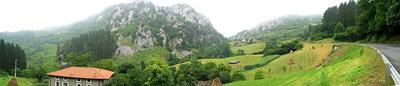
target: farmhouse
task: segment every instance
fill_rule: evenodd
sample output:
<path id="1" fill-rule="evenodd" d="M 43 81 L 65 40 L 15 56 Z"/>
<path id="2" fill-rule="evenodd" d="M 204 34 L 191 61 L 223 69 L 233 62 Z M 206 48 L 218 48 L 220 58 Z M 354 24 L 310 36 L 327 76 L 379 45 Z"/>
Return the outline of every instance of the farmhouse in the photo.
<path id="1" fill-rule="evenodd" d="M 69 67 L 64 69 L 52 72 L 47 73 L 48 76 L 49 74 L 49 86 L 101 86 L 105 85 L 106 82 L 107 84 L 107 80 L 110 79 L 114 72 L 108 70 L 96 68 L 88 67 Z"/>

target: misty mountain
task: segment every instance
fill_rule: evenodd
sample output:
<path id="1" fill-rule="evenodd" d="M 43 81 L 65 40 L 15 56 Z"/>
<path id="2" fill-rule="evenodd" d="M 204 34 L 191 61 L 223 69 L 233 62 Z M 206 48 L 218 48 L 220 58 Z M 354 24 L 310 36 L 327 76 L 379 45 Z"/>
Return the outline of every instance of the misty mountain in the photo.
<path id="1" fill-rule="evenodd" d="M 265 21 L 250 29 L 242 31 L 233 36 L 229 37 L 230 40 L 247 41 L 261 40 L 265 38 L 277 38 L 284 39 L 284 38 L 300 36 L 305 34 L 310 24 L 316 24 L 320 23 L 322 16 L 318 15 L 301 16 L 299 15 L 288 15 Z"/>
<path id="2" fill-rule="evenodd" d="M 144 50 L 150 47 L 157 46 L 161 46 L 169 50 L 173 56 L 180 58 L 193 56 L 200 57 L 225 57 L 229 55 L 229 46 L 226 39 L 214 29 L 208 18 L 201 14 L 196 12 L 192 7 L 184 4 L 175 4 L 177 5 L 163 7 L 155 5 L 147 1 L 136 1 L 134 2 L 115 5 L 104 9 L 101 13 L 91 16 L 84 20 L 68 25 L 49 28 L 43 30 L 33 31 L 5 32 L 0 33 L 0 38 L 3 38 L 7 41 L 13 42 L 21 45 L 22 48 L 27 49 L 28 57 L 36 57 L 35 52 L 43 51 L 47 45 L 51 45 L 53 50 L 57 44 L 61 47 L 67 47 L 69 46 L 64 44 L 72 39 L 80 36 L 80 34 L 101 30 L 106 30 L 111 31 L 112 37 L 116 40 L 118 48 L 111 51 L 115 54 L 121 54 L 128 57 L 138 51 Z M 129 53 L 114 53 L 117 50 L 122 50 Z"/>

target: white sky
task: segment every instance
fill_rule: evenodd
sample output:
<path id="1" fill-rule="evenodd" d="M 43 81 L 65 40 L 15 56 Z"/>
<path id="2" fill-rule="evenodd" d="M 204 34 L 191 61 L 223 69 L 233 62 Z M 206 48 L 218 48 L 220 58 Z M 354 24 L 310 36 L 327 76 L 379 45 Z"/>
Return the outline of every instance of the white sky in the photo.
<path id="1" fill-rule="evenodd" d="M 321 14 L 329 7 L 349 0 L 150 0 L 155 4 L 161 6 L 169 6 L 178 3 L 184 3 L 193 7 L 196 11 L 201 13 L 210 19 L 211 22 L 217 31 L 228 37 L 233 35 L 245 29 L 249 29 L 262 22 L 272 18 L 290 14 L 308 15 L 313 14 Z M 5 31 L 34 30 L 40 29 L 53 26 L 58 26 L 72 23 L 86 18 L 89 16 L 97 14 L 107 7 L 115 4 L 127 2 L 131 2 L 134 0 L 0 0 L 0 32 Z"/>

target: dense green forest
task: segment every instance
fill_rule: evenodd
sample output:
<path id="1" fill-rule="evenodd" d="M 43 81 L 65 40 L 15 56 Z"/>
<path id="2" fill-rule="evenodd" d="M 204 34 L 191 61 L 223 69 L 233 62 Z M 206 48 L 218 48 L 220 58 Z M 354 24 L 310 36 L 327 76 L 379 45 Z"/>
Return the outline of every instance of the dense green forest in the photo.
<path id="1" fill-rule="evenodd" d="M 351 0 L 348 2 L 342 3 L 338 6 L 334 6 L 329 8 L 325 11 L 323 15 L 322 24 L 311 26 L 310 24 L 311 39 L 316 40 L 324 38 L 332 37 L 336 40 L 343 41 L 353 41 L 376 42 L 385 42 L 388 40 L 392 40 L 398 39 L 399 35 L 400 21 L 400 1 L 396 0 L 360 0 L 356 3 L 355 1 Z"/>
<path id="2" fill-rule="evenodd" d="M 20 69 L 26 69 L 27 64 L 26 61 L 26 57 L 25 52 L 19 45 L 11 43 L 7 43 L 2 39 L 1 38 L 0 43 L 0 72 L 2 72 L 1 70 L 5 70 L 4 71 L 10 74 L 13 73 L 15 65 L 15 61 L 17 60 L 17 67 Z"/>
<path id="3" fill-rule="evenodd" d="M 59 60 L 65 61 L 64 60 L 68 61 L 71 65 L 82 66 L 88 66 L 86 65 L 85 65 L 97 60 L 111 58 L 114 53 L 114 51 L 117 47 L 116 41 L 115 40 L 112 36 L 110 31 L 106 30 L 97 30 L 99 31 L 94 31 L 84 34 L 82 34 L 78 37 L 73 38 L 65 43 L 65 44 L 57 49 L 57 56 L 59 56 Z M 83 64 L 78 64 L 80 63 L 85 63 Z"/>

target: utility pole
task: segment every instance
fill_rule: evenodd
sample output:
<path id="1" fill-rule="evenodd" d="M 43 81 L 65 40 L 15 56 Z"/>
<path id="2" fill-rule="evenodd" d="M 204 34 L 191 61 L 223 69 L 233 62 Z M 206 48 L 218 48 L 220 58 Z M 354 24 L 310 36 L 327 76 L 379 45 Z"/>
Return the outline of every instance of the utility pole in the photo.
<path id="1" fill-rule="evenodd" d="M 15 66 L 14 77 L 16 77 L 17 67 L 17 59 L 15 59 Z"/>

